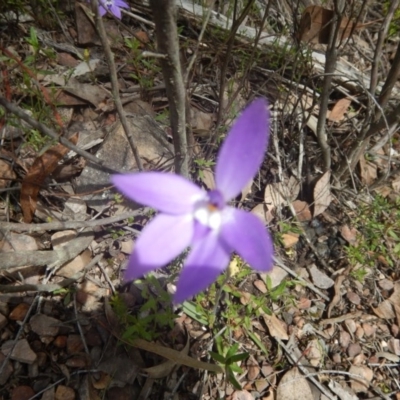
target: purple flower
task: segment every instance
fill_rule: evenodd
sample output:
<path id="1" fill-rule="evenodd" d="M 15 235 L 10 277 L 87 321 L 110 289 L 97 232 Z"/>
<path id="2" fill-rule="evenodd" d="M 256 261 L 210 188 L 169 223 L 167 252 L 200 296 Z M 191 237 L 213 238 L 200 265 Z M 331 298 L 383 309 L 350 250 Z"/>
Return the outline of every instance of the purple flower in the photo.
<path id="1" fill-rule="evenodd" d="M 125 1 L 121 0 L 99 0 L 99 12 L 100 16 L 104 16 L 107 12 L 107 11 L 114 15 L 116 18 L 121 19 L 121 12 L 120 8 L 129 8 L 129 6 Z"/>
<path id="2" fill-rule="evenodd" d="M 156 172 L 148 172 L 113 176 L 112 180 L 116 187 L 128 197 L 138 202 L 161 211 L 144 229 L 137 241 L 129 262 L 125 277 L 126 281 L 135 279 L 151 271 L 165 266 L 189 246 L 191 249 L 178 282 L 174 302 L 180 303 L 208 287 L 228 265 L 231 253 L 236 252 L 253 268 L 260 271 L 268 271 L 272 269 L 273 246 L 271 238 L 263 224 L 256 216 L 248 212 L 229 206 L 228 202 L 236 197 L 257 172 L 263 160 L 269 137 L 269 114 L 266 101 L 258 98 L 247 108 L 235 122 L 220 150 L 215 171 L 216 189 L 207 192 L 188 180 L 179 175 Z"/>

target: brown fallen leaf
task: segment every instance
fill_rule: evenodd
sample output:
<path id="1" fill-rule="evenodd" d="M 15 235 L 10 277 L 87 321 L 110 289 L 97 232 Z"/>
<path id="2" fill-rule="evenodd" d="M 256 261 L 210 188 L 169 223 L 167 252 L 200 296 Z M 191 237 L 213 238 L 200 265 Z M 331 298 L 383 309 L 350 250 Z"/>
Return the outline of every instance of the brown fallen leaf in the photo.
<path id="1" fill-rule="evenodd" d="M 328 44 L 333 18 L 334 20 L 335 15 L 334 11 L 318 6 L 313 5 L 306 8 L 303 12 L 300 22 L 298 31 L 296 35 L 298 40 L 310 43 Z M 355 22 L 343 16 L 340 24 L 339 33 L 337 39 L 340 42 L 347 38 L 356 30 L 362 29 L 369 25 L 376 23 L 378 21 L 372 21 L 364 24 Z"/>
<path id="2" fill-rule="evenodd" d="M 288 233 L 282 234 L 282 241 L 283 245 L 286 249 L 290 248 L 294 246 L 298 243 L 299 239 L 299 234 L 293 233 L 294 232 L 290 232 Z"/>
<path id="3" fill-rule="evenodd" d="M 264 314 L 263 313 L 263 317 L 266 324 L 272 337 L 277 338 L 281 340 L 288 340 L 289 338 L 286 328 L 283 322 L 278 319 L 275 314 L 270 315 Z"/>
<path id="4" fill-rule="evenodd" d="M 330 187 L 330 182 L 331 172 L 327 170 L 319 179 L 316 184 L 313 192 L 314 200 L 314 217 L 318 216 L 326 210 L 329 206 L 332 200 L 332 197 Z"/>
<path id="5" fill-rule="evenodd" d="M 296 213 L 297 218 L 300 222 L 309 221 L 312 219 L 312 215 L 309 206 L 307 202 L 299 200 L 295 200 L 292 204 L 293 207 Z"/>
<path id="6" fill-rule="evenodd" d="M 360 171 L 361 179 L 362 183 L 363 183 L 368 186 L 372 184 L 377 178 L 377 165 L 371 162 L 366 160 L 364 156 L 362 156 L 359 161 L 360 167 Z"/>
<path id="7" fill-rule="evenodd" d="M 352 245 L 356 245 L 357 243 L 357 234 L 358 232 L 356 228 L 351 228 L 346 224 L 341 228 L 340 232 L 342 236 L 348 243 Z"/>
<path id="8" fill-rule="evenodd" d="M 25 223 L 30 223 L 32 220 L 36 209 L 36 205 L 39 192 L 47 176 L 53 172 L 57 166 L 59 161 L 70 151 L 64 146 L 60 144 L 57 144 L 48 149 L 44 154 L 36 159 L 24 179 L 22 183 L 20 201 Z M 69 139 L 71 143 L 76 144 L 78 139 L 78 133 L 76 133 Z"/>
<path id="9" fill-rule="evenodd" d="M 16 176 L 10 163 L 2 159 L 0 159 L 0 177 L 3 179 L 0 179 L 0 188 L 4 188 L 8 187 L 12 180 L 16 178 Z"/>
<path id="10" fill-rule="evenodd" d="M 310 386 L 307 380 L 299 371 L 297 367 L 294 367 L 285 374 L 282 378 L 278 386 L 276 396 L 276 400 L 290 400 L 294 399 L 311 400 L 315 400 Z"/>
<path id="11" fill-rule="evenodd" d="M 340 122 L 344 117 L 344 115 L 347 111 L 350 106 L 351 102 L 352 101 L 348 98 L 343 98 L 339 100 L 338 100 L 331 111 L 330 112 L 328 118 L 331 121 L 336 122 Z"/>

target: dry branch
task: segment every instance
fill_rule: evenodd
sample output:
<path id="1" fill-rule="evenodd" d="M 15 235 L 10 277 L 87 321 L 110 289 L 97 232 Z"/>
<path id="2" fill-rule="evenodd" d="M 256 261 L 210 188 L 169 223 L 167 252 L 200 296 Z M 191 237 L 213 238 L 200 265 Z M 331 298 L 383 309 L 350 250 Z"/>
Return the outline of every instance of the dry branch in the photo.
<path id="1" fill-rule="evenodd" d="M 179 55 L 179 44 L 176 21 L 176 17 L 177 9 L 175 0 L 151 0 L 150 3 L 153 13 L 155 23 L 158 51 L 168 57 L 161 58 L 160 61 L 164 78 L 169 105 L 170 120 L 175 151 L 175 171 L 186 177 L 189 176 L 188 150 L 186 131 L 185 101 L 186 97 L 184 84 Z"/>

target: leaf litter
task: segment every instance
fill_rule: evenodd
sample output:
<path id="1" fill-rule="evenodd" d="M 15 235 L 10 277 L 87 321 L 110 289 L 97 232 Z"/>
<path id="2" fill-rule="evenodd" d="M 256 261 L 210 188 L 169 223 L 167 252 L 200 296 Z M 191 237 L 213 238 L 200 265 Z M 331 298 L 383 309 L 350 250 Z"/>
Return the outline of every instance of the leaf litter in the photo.
<path id="1" fill-rule="evenodd" d="M 138 347 L 122 344 L 114 328 L 126 326 L 117 318 L 107 322 L 104 301 L 122 283 L 118 270 L 124 268 L 136 234 L 128 229 L 141 230 L 151 216 L 145 212 L 137 213 L 132 220 L 96 227 L 93 233 L 68 239 L 64 251 L 56 247 L 49 231 L 17 233 L 2 228 L 3 270 L 0 304 L 0 325 L 4 339 L 0 356 L 0 382 L 3 386 L 12 378 L 16 388 L 8 387 L 13 399 L 40 393 L 59 398 L 77 398 L 78 393 L 89 393 L 96 399 L 102 390 L 108 398 L 154 398 L 161 392 L 166 396 L 175 393 L 182 399 L 189 393 L 203 393 L 205 399 L 290 398 L 311 395 L 307 374 L 289 363 L 289 354 L 281 351 L 278 340 L 287 341 L 292 334 L 301 352 L 296 356 L 297 364 L 312 364 L 331 395 L 346 399 L 370 397 L 381 387 L 393 394 L 398 390 L 398 378 L 390 364 L 398 362 L 400 312 L 396 268 L 379 260 L 369 279 L 362 281 L 364 266 L 350 267 L 345 261 L 344 246 L 356 246 L 363 234 L 348 215 L 347 202 L 359 202 L 354 196 L 333 198 L 332 178 L 329 171 L 317 178 L 310 197 L 306 197 L 303 182 L 293 173 L 292 149 L 297 142 L 288 126 L 281 126 L 280 141 L 286 175 L 278 177 L 276 162 L 268 161 L 240 199 L 242 208 L 253 210 L 276 233 L 281 232 L 285 246 L 275 254 L 293 269 L 295 278 L 277 266 L 269 276 L 244 273 L 246 267 L 237 262 L 229 286 L 218 285 L 196 303 L 177 310 L 167 327 L 157 321 L 155 315 L 167 315 L 168 300 L 162 300 L 163 292 L 147 280 L 123 289 L 127 315 L 138 315 L 134 327 L 148 319 L 157 336 L 137 343 Z M 82 221 L 125 212 L 121 200 L 109 191 L 108 181 L 93 173 L 82 184 L 59 180 L 52 167 L 76 165 L 75 176 L 81 177 L 86 161 L 60 154 L 55 161 L 45 162 L 45 173 L 40 176 L 40 191 L 27 188 L 31 165 L 45 155 L 31 150 L 14 153 L 25 133 L 12 131 L 6 126 L 6 145 L 0 154 L 1 188 L 12 187 L 18 179 L 29 200 L 0 207 L 1 221 L 19 221 L 23 215 L 37 223 Z M 59 85 L 58 100 L 74 108 L 71 121 L 92 124 L 91 128 L 80 130 L 78 146 L 85 137 L 96 155 L 109 154 L 108 162 L 118 170 L 133 164 L 121 155 L 126 143 L 116 139 L 114 105 L 109 94 L 108 75 L 80 59 L 84 46 L 69 52 L 73 64 L 59 61 L 48 66 L 55 75 L 39 75 L 41 85 Z M 139 111 L 132 117 L 140 131 L 147 131 L 139 150 L 147 169 L 169 169 L 168 126 L 152 119 L 151 126 L 141 124 Z M 191 107 L 191 127 L 201 144 L 214 128 L 217 110 L 211 101 L 214 92 L 205 86 L 197 93 L 196 107 Z M 165 108 L 166 100 L 162 92 L 148 94 L 143 80 L 128 81 L 134 67 L 121 68 L 121 88 L 126 106 L 138 103 L 142 96 L 149 109 Z M 222 372 L 224 366 L 209 361 L 208 349 L 224 351 L 232 336 L 250 356 L 236 363 L 243 371 L 233 373 L 243 388 L 237 391 Z M 295 110 L 306 117 L 304 125 L 315 133 L 317 110 L 308 87 L 306 95 L 293 95 L 293 102 L 284 114 L 286 119 Z M 355 104 L 351 96 L 334 100 L 330 116 L 334 136 L 346 131 L 350 110 Z M 374 184 L 380 172 L 387 170 L 388 162 L 369 158 L 360 162 L 360 180 L 365 185 Z M 98 41 L 81 15 L 77 21 L 77 46 Z M 233 109 L 240 111 L 249 97 L 236 83 L 224 92 L 224 105 L 232 103 L 232 93 L 240 90 Z M 63 383 L 52 386 L 49 353 Z M 67 68 L 76 68 L 79 63 L 87 70 L 65 82 Z M 396 175 L 385 193 L 387 198 L 399 196 Z M 218 309 L 211 302 L 213 291 L 225 287 Z M 98 367 L 89 380 L 79 379 L 79 373 L 94 365 Z M 331 301 L 325 300 L 299 279 L 321 288 Z M 201 68 L 208 68 L 206 50 L 195 74 L 200 81 Z M 38 292 L 42 293 L 40 313 L 32 309 Z M 333 373 L 323 372 L 322 368 L 350 373 L 345 379 Z M 82 201 L 79 209 L 66 202 L 78 195 Z M 66 274 L 62 268 L 80 257 L 81 261 Z M 292 217 L 297 223 L 293 226 L 276 228 L 279 221 L 291 222 Z M 208 172 L 201 180 L 212 188 L 213 176 Z M 216 42 L 206 37 L 204 43 L 209 52 Z M 31 387 L 24 384 L 23 375 L 37 382 Z M 54 37 L 67 49 L 64 37 L 57 32 Z M 381 157 L 398 156 L 383 147 Z M 394 285 L 373 285 L 372 280 L 382 282 L 385 278 Z M 114 20 L 108 20 L 110 32 L 117 32 Z M 116 41 L 115 50 L 123 53 L 127 49 Z M 168 281 L 169 275 L 161 274 L 156 276 L 162 282 Z M 221 372 L 203 374 L 206 366 Z M 325 258 L 334 273 L 318 261 Z M 215 326 L 230 332 L 216 335 Z M 60 55 L 59 49 L 46 42 L 46 46 Z M 307 8 L 314 26 L 317 17 Z M 35 265 L 45 265 L 47 269 L 31 270 Z M 208 310 L 218 310 L 214 318 L 207 314 Z M 158 127 L 158 137 L 149 136 Z M 349 33 L 343 26 L 343 39 Z M 147 387 L 153 394 L 143 394 Z M 150 18 L 141 7 L 143 17 Z M 93 53 L 90 62 L 99 57 Z M 154 81 L 161 78 L 154 72 Z M 21 166 L 28 174 L 23 177 Z M 27 247 L 33 241 L 37 247 Z M 129 248 L 117 243 L 129 243 Z M 144 69 L 143 76 L 152 72 Z M 296 227 L 302 232 L 293 234 Z M 108 148 L 103 142 L 109 138 Z M 183 372 L 184 384 L 179 379 Z"/>

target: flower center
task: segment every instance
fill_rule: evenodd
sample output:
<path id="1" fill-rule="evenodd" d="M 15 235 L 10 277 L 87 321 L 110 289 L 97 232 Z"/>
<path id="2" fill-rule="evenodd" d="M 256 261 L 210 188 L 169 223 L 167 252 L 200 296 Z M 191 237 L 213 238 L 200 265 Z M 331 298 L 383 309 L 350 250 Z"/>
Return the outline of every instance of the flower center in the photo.
<path id="1" fill-rule="evenodd" d="M 221 212 L 224 206 L 223 198 L 219 191 L 215 190 L 208 192 L 206 199 L 200 201 L 195 205 L 194 214 L 194 218 L 203 225 L 209 228 L 214 230 L 219 229 L 222 221 L 222 217 Z"/>
<path id="2" fill-rule="evenodd" d="M 105 5 L 110 11 L 113 5 L 113 0 L 105 0 Z"/>

